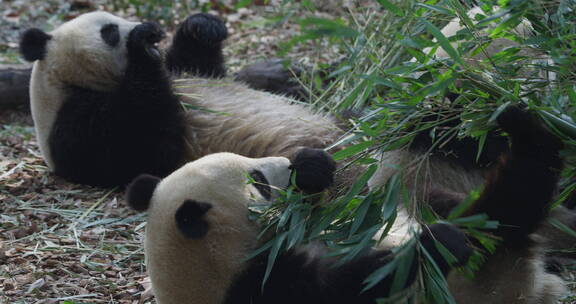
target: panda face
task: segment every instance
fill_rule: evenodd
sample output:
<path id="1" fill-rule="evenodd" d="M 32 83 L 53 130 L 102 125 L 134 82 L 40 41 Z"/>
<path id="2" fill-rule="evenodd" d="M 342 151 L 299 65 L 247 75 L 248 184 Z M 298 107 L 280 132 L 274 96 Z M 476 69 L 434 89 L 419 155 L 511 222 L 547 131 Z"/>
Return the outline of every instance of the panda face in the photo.
<path id="1" fill-rule="evenodd" d="M 141 22 L 131 22 L 106 12 L 93 12 L 81 15 L 63 24 L 54 30 L 48 33 L 36 28 L 29 29 L 22 34 L 20 45 L 20 51 L 25 59 L 31 62 L 35 62 L 31 83 L 31 91 L 52 94 L 69 86 L 74 86 L 101 91 L 109 91 L 117 86 L 126 68 L 128 60 L 126 42 L 132 29 Z"/>
<path id="2" fill-rule="evenodd" d="M 205 240 L 210 243 L 216 238 L 215 244 L 226 244 L 228 239 L 242 238 L 256 240 L 256 234 L 251 232 L 255 224 L 248 219 L 248 207 L 253 204 L 267 204 L 277 196 L 277 190 L 286 188 L 290 184 L 291 162 L 285 157 L 249 158 L 230 153 L 215 153 L 187 164 L 162 180 L 152 177 L 139 177 L 129 186 L 128 201 L 136 210 L 148 210 L 149 217 L 147 232 L 153 236 L 146 238 L 153 239 L 155 235 L 168 233 L 180 239 L 182 243 L 197 244 L 186 240 Z"/>
<path id="3" fill-rule="evenodd" d="M 140 23 L 136 22 L 130 22 L 105 12 L 96 12 L 83 15 L 64 24 L 49 34 L 53 37 L 48 43 L 44 60 L 40 60 L 38 64 L 38 70 L 45 70 L 44 74 L 49 75 L 51 81 L 57 81 L 64 85 L 76 85 L 80 87 L 106 91 L 116 86 L 120 80 L 126 67 L 127 61 L 126 41 L 131 30 Z"/>
<path id="4" fill-rule="evenodd" d="M 249 158 L 230 153 L 218 153 L 209 155 L 187 164 L 162 180 L 151 176 L 139 176 L 127 189 L 127 201 L 135 209 L 148 211 L 145 246 L 148 273 L 151 278 L 158 303 L 221 303 L 227 289 L 233 278 L 230 274 L 239 273 L 245 265 L 245 256 L 256 248 L 260 231 L 255 223 L 249 219 L 249 205 L 270 202 L 277 194 L 276 188 L 285 188 L 289 185 L 291 172 L 291 162 L 283 157 Z"/>
<path id="5" fill-rule="evenodd" d="M 290 175 L 290 162 L 287 158 L 281 157 L 250 158 L 231 153 L 222 152 L 209 155 L 187 164 L 164 179 L 160 182 L 152 199 L 152 206 L 156 200 L 162 201 L 164 205 L 167 201 L 192 199 L 202 201 L 209 202 L 217 207 L 225 207 L 229 205 L 240 205 L 244 207 L 255 202 L 270 201 L 277 188 L 281 189 L 288 186 Z M 173 193 L 177 193 L 179 197 L 172 197 Z"/>
<path id="6" fill-rule="evenodd" d="M 178 230 L 184 238 L 199 239 L 210 233 L 208 239 L 215 238 L 221 239 L 228 237 L 227 232 L 234 230 L 241 230 L 253 225 L 248 219 L 248 206 L 253 204 L 270 202 L 276 194 L 278 189 L 286 188 L 289 184 L 290 176 L 290 161 L 284 157 L 249 158 L 229 153 L 217 153 L 202 158 L 186 165 L 173 173 L 160 182 L 156 188 L 150 202 L 149 215 L 150 219 L 166 214 L 175 217 L 161 222 L 175 221 L 173 228 Z"/>

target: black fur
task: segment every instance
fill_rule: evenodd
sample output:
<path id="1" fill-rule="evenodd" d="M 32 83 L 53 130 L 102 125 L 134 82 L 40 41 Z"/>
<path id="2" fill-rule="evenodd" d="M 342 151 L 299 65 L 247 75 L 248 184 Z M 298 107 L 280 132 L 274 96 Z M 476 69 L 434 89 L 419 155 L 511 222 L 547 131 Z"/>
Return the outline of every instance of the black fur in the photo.
<path id="1" fill-rule="evenodd" d="M 334 173 L 336 169 L 336 163 L 328 153 L 321 149 L 306 148 L 302 148 L 295 153 L 291 159 L 291 169 L 295 171 L 296 177 L 295 176 L 296 185 L 299 189 L 309 194 L 322 192 L 334 183 Z"/>
<path id="2" fill-rule="evenodd" d="M 301 303 L 334 304 L 355 303 L 355 304 L 374 303 L 376 299 L 390 296 L 394 274 L 385 278 L 372 288 L 362 293 L 366 277 L 379 268 L 387 264 L 394 257 L 390 251 L 378 250 L 373 250 L 345 264 L 338 264 L 336 258 L 323 257 L 326 248 L 315 249 L 311 252 L 307 246 L 303 248 L 290 250 L 279 255 L 268 279 L 262 290 L 262 284 L 267 263 L 267 255 L 261 255 L 249 261 L 246 270 L 237 277 L 228 292 L 225 304 L 241 304 L 250 303 L 255 304 L 274 303 L 278 304 Z M 448 267 L 444 259 L 437 251 L 436 247 L 432 241 L 432 235 L 450 250 L 456 250 L 453 254 L 462 259 L 463 264 L 468 258 L 471 250 L 466 244 L 464 235 L 453 226 L 445 225 L 432 225 L 429 232 L 422 235 L 421 241 L 425 248 L 435 258 L 440 259 L 435 262 L 443 267 Z M 414 258 L 404 288 L 413 284 L 416 278 L 420 262 L 419 258 Z M 445 273 L 448 269 L 442 269 Z"/>
<path id="3" fill-rule="evenodd" d="M 308 101 L 311 95 L 298 79 L 303 73 L 302 69 L 294 65 L 286 69 L 286 60 L 276 58 L 271 60 L 260 61 L 244 66 L 235 76 L 235 80 L 243 82 L 253 89 L 267 91 L 275 94 L 288 96 L 303 101 Z"/>
<path id="4" fill-rule="evenodd" d="M 576 209 L 576 191 L 572 191 L 571 193 L 564 202 L 564 206 L 569 209 Z M 574 184 L 574 181 L 573 181 L 569 184 Z"/>
<path id="5" fill-rule="evenodd" d="M 559 258 L 548 255 L 544 257 L 544 265 L 546 272 L 558 275 L 562 275 L 565 271 L 564 263 Z"/>
<path id="6" fill-rule="evenodd" d="M 426 201 L 435 213 L 442 218 L 447 218 L 452 210 L 458 205 L 464 201 L 465 195 L 459 193 L 453 192 L 443 189 L 433 189 L 427 193 Z"/>
<path id="7" fill-rule="evenodd" d="M 198 202 L 191 200 L 187 200 L 177 209 L 175 216 L 175 220 L 177 227 L 187 238 L 194 239 L 198 239 L 204 237 L 208 231 L 209 225 L 207 221 L 203 217 L 212 207 L 212 205 L 208 203 Z"/>
<path id="8" fill-rule="evenodd" d="M 152 195 L 155 190 L 157 185 L 161 181 L 158 177 L 146 174 L 142 174 L 135 179 L 128 185 L 126 193 L 126 200 L 129 206 L 138 211 L 144 211 L 148 209 Z"/>
<path id="9" fill-rule="evenodd" d="M 271 198 L 271 188 L 268 181 L 262 172 L 258 170 L 254 170 L 249 173 L 251 177 L 254 181 L 253 185 L 256 187 L 259 192 L 266 200 L 270 200 Z"/>
<path id="10" fill-rule="evenodd" d="M 440 223 L 424 227 L 420 240 L 421 244 L 432 258 L 444 275 L 447 275 L 452 266 L 462 266 L 466 264 L 473 251 L 471 247 L 467 246 L 468 242 L 465 235 L 459 230 L 452 225 Z M 446 260 L 434 242 L 436 241 L 440 242 L 442 246 L 450 252 L 456 260 L 455 265 L 450 265 Z"/>
<path id="11" fill-rule="evenodd" d="M 119 29 L 117 24 L 107 24 L 102 27 L 100 32 L 102 38 L 108 45 L 112 47 L 116 47 L 119 43 L 120 39 Z"/>
<path id="12" fill-rule="evenodd" d="M 55 167 L 55 173 L 72 182 L 100 186 L 125 185 L 138 175 L 145 173 L 163 177 L 175 170 L 183 163 L 185 150 L 185 121 L 179 99 L 173 94 L 170 81 L 159 57 L 152 49 L 154 43 L 162 39 L 163 33 L 156 24 L 144 23 L 135 27 L 130 33 L 127 44 L 129 60 L 124 78 L 117 88 L 111 92 L 103 92 L 77 87 L 68 87 L 67 96 L 50 133 L 49 144 Z"/>
<path id="13" fill-rule="evenodd" d="M 47 43 L 52 37 L 52 36 L 39 29 L 35 28 L 32 28 L 25 31 L 21 37 L 19 47 L 20 52 L 24 59 L 31 62 L 44 59 L 46 52 Z"/>
<path id="14" fill-rule="evenodd" d="M 498 122 L 503 130 L 509 134 L 511 143 L 511 152 L 502 158 L 498 167 L 488 178 L 484 189 L 480 197 L 464 215 L 486 213 L 490 219 L 499 221 L 499 228 L 492 233 L 502 238 L 507 245 L 515 247 L 522 247 L 531 244 L 528 235 L 536 230 L 542 221 L 548 214 L 549 209 L 563 163 L 559 155 L 559 151 L 562 147 L 562 142 L 547 131 L 528 113 L 516 108 L 509 108 L 498 117 Z"/>
<path id="15" fill-rule="evenodd" d="M 481 154 L 477 160 L 478 142 L 476 139 L 468 137 L 460 138 L 454 138 L 442 145 L 434 147 L 431 151 L 431 157 L 461 166 L 467 169 L 475 169 L 484 168 L 497 162 L 499 156 L 508 150 L 508 143 L 506 137 L 500 135 L 496 132 L 489 132 Z M 448 130 L 457 126 L 460 121 L 454 120 L 441 123 L 432 129 L 428 129 L 418 132 L 409 147 L 410 150 L 419 153 L 428 152 L 434 145 L 436 139 L 442 135 L 444 130 Z M 432 123 L 441 119 L 441 114 L 427 116 L 422 122 Z M 432 137 L 430 132 L 435 132 L 436 136 Z"/>
<path id="16" fill-rule="evenodd" d="M 168 69 L 175 73 L 187 72 L 198 76 L 219 78 L 225 76 L 224 59 L 222 49 L 222 43 L 228 36 L 226 25 L 217 17 L 209 14 L 199 13 L 188 17 L 180 26 L 175 35 L 171 46 L 166 55 L 166 64 Z"/>

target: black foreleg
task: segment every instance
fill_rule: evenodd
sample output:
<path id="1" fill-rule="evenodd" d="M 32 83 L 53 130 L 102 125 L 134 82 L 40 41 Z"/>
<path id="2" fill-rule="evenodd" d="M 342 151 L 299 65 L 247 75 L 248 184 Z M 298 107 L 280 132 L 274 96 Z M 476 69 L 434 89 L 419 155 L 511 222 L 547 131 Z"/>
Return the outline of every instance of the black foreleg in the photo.
<path id="1" fill-rule="evenodd" d="M 191 15 L 181 24 L 174 37 L 172 44 L 168 50 L 166 56 L 166 65 L 169 70 L 174 73 L 179 73 L 186 72 L 196 76 L 217 78 L 225 76 L 224 58 L 222 51 L 222 44 L 228 35 L 226 26 L 218 17 L 208 14 L 202 14 Z"/>
<path id="2" fill-rule="evenodd" d="M 502 238 L 508 244 L 521 246 L 527 244 L 529 234 L 535 231 L 548 214 L 549 208 L 562 166 L 562 162 L 559 156 L 559 151 L 562 147 L 562 142 L 551 134 L 537 121 L 529 114 L 517 108 L 510 108 L 499 116 L 498 121 L 502 129 L 509 134 L 511 143 L 511 152 L 501 158 L 500 163 L 488 178 L 481 196 L 467 212 L 467 215 L 486 213 L 491 220 L 497 220 L 500 224 L 494 234 Z"/>

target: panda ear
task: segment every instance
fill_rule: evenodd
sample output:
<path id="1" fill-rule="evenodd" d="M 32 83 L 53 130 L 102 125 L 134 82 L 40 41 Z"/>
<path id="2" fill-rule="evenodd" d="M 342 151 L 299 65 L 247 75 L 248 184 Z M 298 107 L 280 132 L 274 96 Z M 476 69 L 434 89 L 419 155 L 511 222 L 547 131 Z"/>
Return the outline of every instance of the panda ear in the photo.
<path id="1" fill-rule="evenodd" d="M 198 239 L 204 237 L 208 231 L 209 227 L 208 222 L 204 219 L 204 215 L 212 208 L 212 204 L 194 201 L 192 200 L 186 200 L 178 209 L 175 215 L 175 219 L 177 227 L 187 238 L 194 239 Z"/>
<path id="2" fill-rule="evenodd" d="M 44 59 L 47 49 L 47 43 L 52 37 L 52 36 L 39 29 L 36 28 L 32 28 L 25 31 L 21 37 L 19 46 L 21 55 L 25 58 L 24 59 L 31 62 Z"/>
<path id="3" fill-rule="evenodd" d="M 160 178 L 151 175 L 143 174 L 135 179 L 128 185 L 126 193 L 126 200 L 129 206 L 134 209 L 138 211 L 144 211 L 148 209 L 152 195 L 157 185 L 160 181 Z"/>

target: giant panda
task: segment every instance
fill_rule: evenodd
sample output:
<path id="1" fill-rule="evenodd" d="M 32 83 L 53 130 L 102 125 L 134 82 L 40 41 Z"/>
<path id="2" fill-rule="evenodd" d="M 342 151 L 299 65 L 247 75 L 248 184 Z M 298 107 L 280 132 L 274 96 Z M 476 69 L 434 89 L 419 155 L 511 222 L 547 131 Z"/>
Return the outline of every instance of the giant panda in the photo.
<path id="1" fill-rule="evenodd" d="M 126 200 L 134 209 L 148 212 L 145 242 L 147 268 L 158 304 L 183 303 L 375 303 L 375 298 L 388 297 L 392 278 L 388 276 L 367 292 L 361 292 L 366 276 L 389 261 L 391 248 L 376 247 L 350 263 L 339 264 L 336 257 L 326 258 L 327 250 L 320 244 L 306 244 L 279 254 L 266 283 L 262 285 L 267 263 L 266 257 L 246 258 L 261 243 L 259 226 L 248 219 L 248 205 L 253 204 L 266 204 L 275 198 L 275 190 L 289 186 L 291 169 L 296 170 L 296 176 L 306 176 L 305 180 L 295 180 L 296 186 L 306 192 L 320 191 L 330 184 L 334 169 L 324 151 L 308 149 L 307 153 L 298 154 L 290 160 L 282 157 L 250 158 L 228 153 L 212 154 L 189 163 L 163 179 L 148 175 L 139 176 L 128 186 Z M 484 214 L 500 223 L 496 230 L 486 230 L 501 241 L 492 255 L 488 256 L 473 280 L 462 277 L 450 269 L 435 247 L 428 244 L 430 236 L 441 242 L 461 263 L 471 255 L 465 238 L 450 226 L 439 224 L 423 227 L 420 241 L 448 278 L 448 284 L 456 302 L 460 304 L 509 303 L 554 303 L 565 290 L 561 279 L 544 271 L 537 245 L 530 237 L 547 215 L 550 202 L 563 165 L 558 152 L 563 145 L 526 112 L 513 108 L 501 114 L 497 121 L 510 137 L 511 151 L 504 155 L 488 179 L 479 197 L 464 212 L 465 216 Z M 411 267 L 409 283 L 414 281 L 419 261 L 415 260 Z M 260 187 L 247 181 L 247 176 L 254 176 Z M 452 198 L 438 194 L 437 199 Z"/>
<path id="2" fill-rule="evenodd" d="M 377 189 L 398 173 L 402 174 L 403 182 L 410 194 L 411 203 L 427 202 L 440 217 L 446 217 L 452 209 L 472 191 L 478 189 L 485 181 L 487 174 L 498 160 L 500 154 L 506 153 L 509 149 L 506 139 L 499 134 L 499 130 L 489 133 L 483 146 L 482 154 L 478 155 L 478 142 L 470 138 L 455 138 L 437 145 L 433 138 L 441 138 L 445 135 L 444 131 L 452 129 L 460 123 L 455 120 L 447 120 L 453 112 L 439 110 L 427 118 L 423 122 L 436 126 L 418 133 L 406 148 L 380 153 L 379 158 L 382 165 L 369 182 L 371 189 Z M 538 230 L 538 234 L 542 237 L 548 251 L 568 257 L 576 258 L 574 254 L 567 253 L 565 249 L 576 248 L 576 238 L 560 230 L 550 222 L 546 220 Z M 470 56 L 463 55 L 464 61 L 473 68 L 487 70 L 495 63 L 488 58 L 508 48 L 521 46 L 519 42 L 503 38 L 495 38 L 488 44 L 483 45 L 483 51 Z M 538 50 L 522 47 L 518 54 L 527 57 L 525 66 L 519 67 L 518 76 L 529 78 L 539 77 L 553 80 L 556 77 L 554 73 L 542 67 L 538 69 L 533 68 L 534 64 L 551 65 L 550 58 Z M 563 206 L 557 206 L 551 212 L 551 217 L 569 228 L 576 229 L 576 212 Z M 453 39 L 458 32 L 466 29 L 459 17 L 455 17 L 441 31 L 443 35 L 452 41 L 452 45 L 456 50 L 460 41 Z M 532 25 L 524 19 L 513 31 L 520 37 L 529 38 L 532 32 Z M 483 9 L 474 6 L 467 13 L 468 17 L 475 21 L 478 14 L 484 15 Z M 444 59 L 449 58 L 448 52 L 440 46 L 433 55 L 433 59 Z M 423 52 L 429 54 L 432 49 L 427 47 Z M 456 96 L 449 94 L 452 103 Z M 487 35 L 482 30 L 477 35 Z M 439 194 L 444 199 L 435 199 Z M 527 62 L 534 59 L 538 62 Z M 417 204 L 409 204 L 416 208 Z"/>
<path id="3" fill-rule="evenodd" d="M 392 251 L 383 249 L 369 250 L 355 259 L 334 267 L 337 258 L 323 258 L 329 250 L 320 243 L 304 244 L 284 252 L 278 256 L 265 285 L 262 285 L 267 263 L 266 254 L 247 260 L 247 256 L 264 243 L 259 237 L 261 230 L 256 222 L 249 220 L 249 206 L 255 204 L 270 204 L 275 198 L 277 189 L 284 189 L 290 184 L 292 171 L 296 170 L 296 177 L 307 177 L 303 180 L 295 179 L 297 188 L 309 193 L 321 191 L 331 183 L 334 166 L 328 154 L 321 150 L 306 149 L 300 151 L 290 160 L 284 157 L 249 158 L 226 152 L 211 154 L 190 162 L 163 179 L 148 175 L 139 176 L 127 188 L 127 201 L 134 209 L 148 212 L 145 242 L 146 265 L 158 304 L 183 303 L 214 304 L 225 303 L 375 303 L 375 299 L 391 296 L 392 274 L 366 292 L 362 292 L 364 279 L 372 272 L 390 262 L 393 257 Z M 421 243 L 444 274 L 451 268 L 433 243 L 438 241 L 456 257 L 460 264 L 465 262 L 472 252 L 463 233 L 453 226 L 446 224 L 432 224 L 419 235 Z M 405 289 L 413 285 L 421 262 L 419 257 L 414 257 Z M 257 183 L 247 182 L 250 175 Z"/>
<path id="4" fill-rule="evenodd" d="M 55 174 L 73 182 L 104 187 L 124 185 L 139 174 L 144 173 L 165 176 L 186 162 L 214 152 L 232 152 L 251 157 L 288 156 L 300 147 L 324 148 L 335 141 L 341 132 L 327 115 L 316 115 L 308 108 L 292 103 L 286 98 L 249 89 L 242 84 L 218 78 L 224 76 L 222 42 L 227 36 L 226 26 L 217 17 L 206 14 L 198 14 L 187 17 L 177 30 L 170 46 L 165 50 L 158 50 L 157 45 L 166 35 L 156 23 L 131 22 L 105 12 L 93 12 L 81 15 L 48 33 L 35 28 L 24 31 L 20 43 L 20 51 L 25 59 L 34 63 L 30 85 L 31 106 L 39 148 L 48 166 Z"/>
<path id="5" fill-rule="evenodd" d="M 450 143 L 426 158 L 424 168 L 420 170 L 412 161 L 422 157 L 432 141 L 423 134 L 417 135 L 414 142 L 405 150 L 390 151 L 383 154 L 382 163 L 401 165 L 404 185 L 409 189 L 412 199 L 429 206 L 441 218 L 446 218 L 466 201 L 468 193 L 474 189 L 482 191 L 475 204 L 493 195 L 502 199 L 498 204 L 495 199 L 489 210 L 483 210 L 489 218 L 499 220 L 501 229 L 514 227 L 523 229 L 521 238 L 507 240 L 508 235 L 500 235 L 504 242 L 490 254 L 472 279 L 466 278 L 460 273 L 452 272 L 448 277 L 448 284 L 457 303 L 555 303 L 566 291 L 562 277 L 548 271 L 549 261 L 547 250 L 554 248 L 566 248 L 575 241 L 553 227 L 546 219 L 554 218 L 569 223 L 574 223 L 574 215 L 560 206 L 549 212 L 562 167 L 558 151 L 563 147 L 562 142 L 545 129 L 537 119 L 519 108 L 511 107 L 497 118 L 500 128 L 510 136 L 511 147 L 503 148 L 497 137 L 492 138 L 492 144 L 498 147 L 480 162 L 467 162 L 461 158 L 475 159 L 476 154 L 468 155 L 474 145 L 472 140 L 466 139 Z M 540 212 L 544 212 L 546 216 L 524 211 L 528 202 L 538 197 Z M 390 175 L 377 177 L 385 180 L 399 171 L 387 166 L 376 173 Z M 415 219 L 404 208 L 404 223 L 414 226 Z M 522 159 L 513 167 L 507 168 L 510 159 Z M 477 207 L 472 207 L 466 214 L 478 213 Z M 494 164 L 488 165 L 491 156 Z M 496 191 L 490 195 L 486 193 L 491 190 Z M 394 228 L 404 231 L 402 226 Z M 501 184 L 495 181 L 507 180 Z"/>

